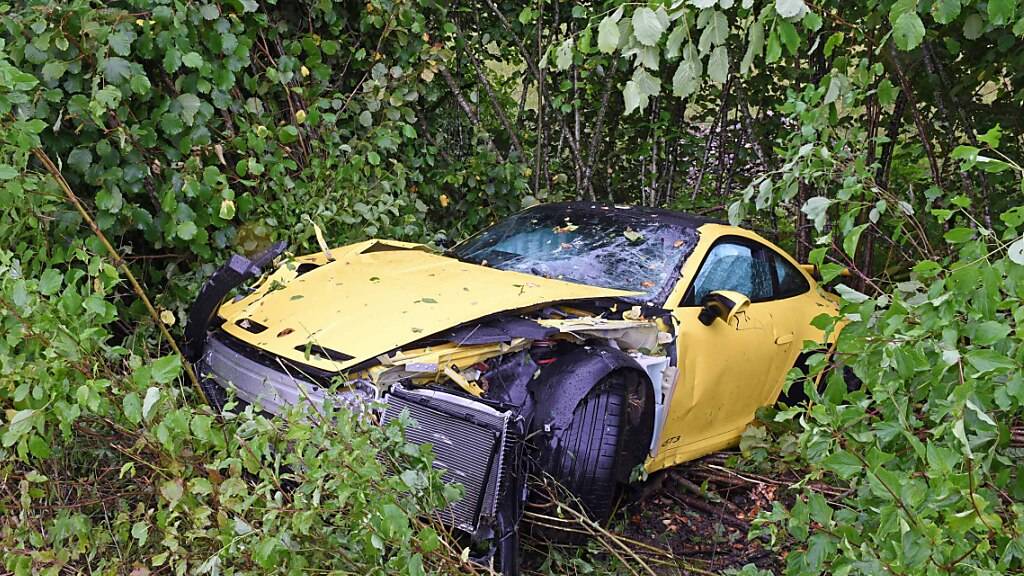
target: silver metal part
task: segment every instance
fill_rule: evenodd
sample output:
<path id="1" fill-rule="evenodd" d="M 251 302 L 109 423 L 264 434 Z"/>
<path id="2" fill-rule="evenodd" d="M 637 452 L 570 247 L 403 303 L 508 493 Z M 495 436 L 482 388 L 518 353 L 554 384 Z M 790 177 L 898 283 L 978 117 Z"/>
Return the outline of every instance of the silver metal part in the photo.
<path id="1" fill-rule="evenodd" d="M 356 380 L 347 383 L 349 387 L 334 391 L 330 391 L 282 363 L 277 366 L 270 366 L 246 357 L 215 337 L 208 340 L 199 364 L 200 377 L 209 378 L 226 390 L 234 390 L 238 398 L 278 416 L 294 405 L 306 405 L 322 412 L 324 403 L 328 398 L 336 406 L 344 406 L 355 412 L 360 412 L 367 403 L 374 400 L 376 389 L 367 381 Z"/>
<path id="2" fill-rule="evenodd" d="M 433 447 L 435 468 L 443 470 L 443 478 L 446 483 L 460 483 L 464 490 L 463 497 L 438 513 L 442 520 L 460 529 L 480 537 L 489 537 L 497 512 L 497 504 L 506 478 L 505 467 L 511 442 L 509 425 L 512 413 L 499 411 L 485 404 L 457 395 L 429 389 L 405 389 L 397 384 L 384 399 L 386 406 L 382 418 L 383 423 L 396 419 L 406 410 L 415 424 L 405 429 L 406 441 L 418 444 L 430 443 Z"/>

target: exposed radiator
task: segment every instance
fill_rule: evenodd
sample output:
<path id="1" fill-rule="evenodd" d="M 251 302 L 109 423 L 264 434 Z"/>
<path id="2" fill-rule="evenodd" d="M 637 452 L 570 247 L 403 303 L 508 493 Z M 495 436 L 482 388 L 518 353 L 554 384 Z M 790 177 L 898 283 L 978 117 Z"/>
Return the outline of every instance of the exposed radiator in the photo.
<path id="1" fill-rule="evenodd" d="M 446 483 L 460 483 L 464 489 L 462 498 L 438 513 L 443 521 L 467 532 L 486 538 L 493 524 L 498 500 L 503 488 L 505 459 L 511 442 L 509 427 L 511 413 L 497 410 L 485 404 L 456 395 L 430 389 L 406 389 L 396 385 L 385 398 L 386 406 L 382 419 L 385 423 L 398 418 L 405 409 L 416 424 L 406 429 L 406 440 L 417 444 L 430 443 L 433 447 L 435 468 L 444 470 L 443 479 Z"/>

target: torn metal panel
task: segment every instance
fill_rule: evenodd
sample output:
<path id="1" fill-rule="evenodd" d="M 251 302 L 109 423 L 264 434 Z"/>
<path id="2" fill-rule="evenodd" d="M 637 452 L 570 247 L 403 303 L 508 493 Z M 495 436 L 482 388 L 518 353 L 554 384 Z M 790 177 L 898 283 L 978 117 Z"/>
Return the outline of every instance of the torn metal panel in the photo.
<path id="1" fill-rule="evenodd" d="M 379 357 L 379 364 L 366 370 L 370 377 L 381 386 L 407 379 L 417 384 L 422 384 L 439 381 L 443 375 L 454 381 L 472 394 L 479 396 L 476 387 L 467 387 L 461 380 L 469 382 L 476 379 L 477 375 L 467 376 L 474 365 L 498 356 L 517 352 L 528 347 L 531 342 L 523 338 L 517 338 L 507 343 L 502 342 L 472 346 L 460 346 L 448 343 L 426 348 L 400 351 Z M 455 379 L 445 372 L 454 368 L 459 375 Z"/>
<path id="2" fill-rule="evenodd" d="M 657 322 L 653 320 L 625 320 L 609 319 L 598 317 L 582 317 L 567 319 L 543 319 L 536 321 L 543 326 L 557 329 L 560 333 L 572 335 L 581 340 L 596 338 L 612 341 L 621 349 L 628 350 L 653 350 L 660 344 L 671 341 L 671 335 L 661 330 Z"/>

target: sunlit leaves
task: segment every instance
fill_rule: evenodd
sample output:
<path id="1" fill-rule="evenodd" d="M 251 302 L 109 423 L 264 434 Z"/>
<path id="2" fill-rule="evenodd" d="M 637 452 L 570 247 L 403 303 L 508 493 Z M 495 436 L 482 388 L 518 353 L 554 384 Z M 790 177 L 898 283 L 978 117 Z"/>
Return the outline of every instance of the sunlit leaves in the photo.
<path id="1" fill-rule="evenodd" d="M 572 38 L 568 38 L 561 43 L 556 50 L 555 55 L 555 65 L 558 70 L 567 70 L 572 63 L 573 57 L 574 40 Z"/>
<path id="2" fill-rule="evenodd" d="M 823 229 L 827 216 L 828 207 L 833 203 L 833 200 L 822 196 L 817 196 L 808 199 L 801 208 L 801 211 L 805 213 L 813 222 L 816 228 L 819 230 Z"/>
<path id="3" fill-rule="evenodd" d="M 724 44 L 728 38 L 729 34 L 729 24 L 728 19 L 724 13 L 717 10 L 702 11 L 697 20 L 697 27 L 703 29 L 698 45 L 701 54 L 707 53 L 712 47 Z"/>
<path id="4" fill-rule="evenodd" d="M 995 26 L 1001 26 L 1013 21 L 1016 11 L 1016 6 L 1017 0 L 989 0 L 987 10 L 990 22 Z"/>
<path id="5" fill-rule="evenodd" d="M 700 88 L 702 80 L 702 63 L 696 47 L 692 44 L 688 44 L 685 50 L 683 59 L 679 64 L 672 78 L 673 94 L 677 97 L 682 98 L 686 98 L 692 95 Z"/>
<path id="6" fill-rule="evenodd" d="M 763 52 L 765 39 L 764 30 L 764 25 L 759 21 L 755 21 L 750 27 L 748 31 L 748 39 L 747 48 L 743 58 L 740 64 L 740 73 L 746 75 L 750 70 L 755 58 L 760 58 Z"/>
<path id="7" fill-rule="evenodd" d="M 796 18 L 801 17 L 806 13 L 807 9 L 804 0 L 775 0 L 775 10 L 782 18 Z"/>
<path id="8" fill-rule="evenodd" d="M 623 12 L 623 8 L 621 6 L 611 14 L 602 19 L 598 27 L 598 49 L 604 53 L 611 53 L 618 47 L 620 40 L 620 33 L 618 23 L 622 16 Z"/>
<path id="9" fill-rule="evenodd" d="M 635 9 L 632 18 L 633 31 L 637 40 L 642 44 L 646 46 L 653 46 L 657 44 L 668 25 L 668 18 L 663 7 L 659 7 L 657 12 L 645 6 Z"/>
<path id="10" fill-rule="evenodd" d="M 623 92 L 625 108 L 625 113 L 629 114 L 638 109 L 642 111 L 648 106 L 650 97 L 659 95 L 661 88 L 661 83 L 660 79 L 652 75 L 643 68 L 637 68 L 634 72 L 632 79 L 627 82 Z"/>
<path id="11" fill-rule="evenodd" d="M 1019 238 L 1007 247 L 1007 253 L 1008 256 L 1011 261 L 1019 265 L 1024 266 L 1024 238 Z"/>
<path id="12" fill-rule="evenodd" d="M 725 83 L 729 72 L 729 58 L 727 48 L 724 46 L 717 46 L 713 51 L 708 61 L 708 76 L 711 81 L 720 84 Z"/>

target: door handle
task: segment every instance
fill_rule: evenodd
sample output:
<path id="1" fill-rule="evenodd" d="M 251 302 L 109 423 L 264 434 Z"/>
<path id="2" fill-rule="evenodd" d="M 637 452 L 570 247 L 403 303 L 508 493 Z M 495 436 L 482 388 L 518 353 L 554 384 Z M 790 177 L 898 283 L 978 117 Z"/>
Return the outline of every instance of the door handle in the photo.
<path id="1" fill-rule="evenodd" d="M 791 333 L 778 336 L 775 340 L 775 344 L 782 345 L 790 343 L 793 341 L 794 337 L 793 333 Z"/>

